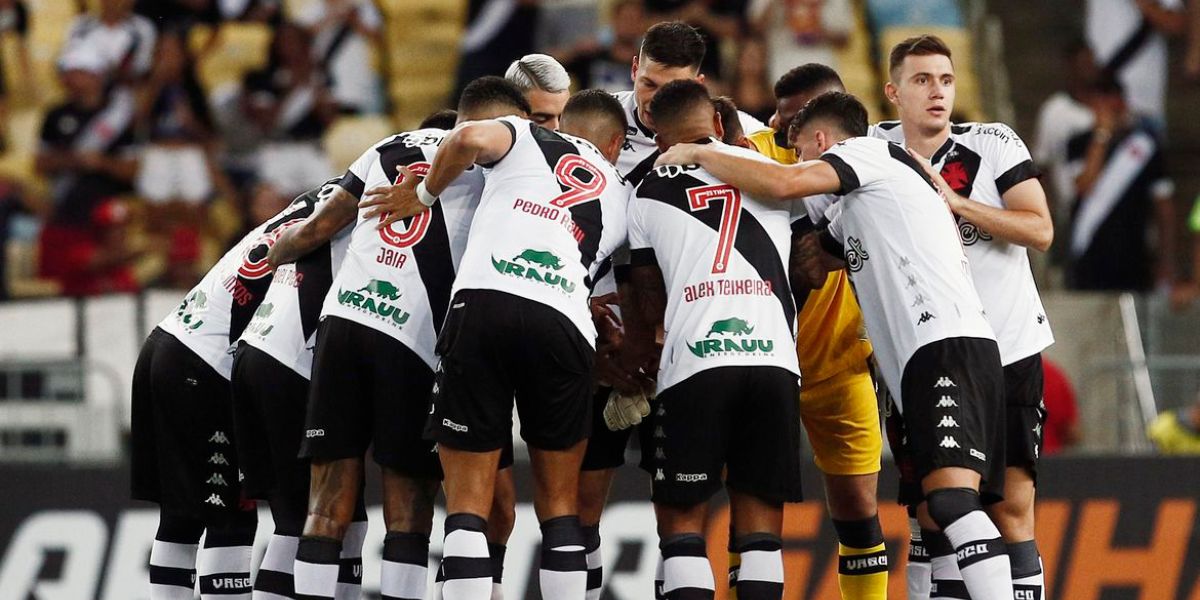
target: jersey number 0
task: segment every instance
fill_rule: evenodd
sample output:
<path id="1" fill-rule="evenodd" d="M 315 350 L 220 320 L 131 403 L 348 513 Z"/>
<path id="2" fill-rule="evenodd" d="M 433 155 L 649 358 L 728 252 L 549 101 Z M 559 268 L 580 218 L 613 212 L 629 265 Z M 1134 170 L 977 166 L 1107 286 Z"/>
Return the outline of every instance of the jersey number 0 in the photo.
<path id="1" fill-rule="evenodd" d="M 403 227 L 403 223 L 392 223 L 379 230 L 379 234 L 383 242 L 393 247 L 402 248 L 410 247 L 420 242 L 423 238 L 432 219 L 432 211 L 428 209 L 414 216 L 408 226 L 402 230 L 398 231 L 397 226 Z M 430 162 L 415 162 L 406 167 L 416 176 L 424 177 L 430 169 Z M 395 179 L 394 184 L 401 184 L 404 180 L 404 174 L 400 171 Z M 386 218 L 386 213 L 378 217 L 381 222 Z"/>

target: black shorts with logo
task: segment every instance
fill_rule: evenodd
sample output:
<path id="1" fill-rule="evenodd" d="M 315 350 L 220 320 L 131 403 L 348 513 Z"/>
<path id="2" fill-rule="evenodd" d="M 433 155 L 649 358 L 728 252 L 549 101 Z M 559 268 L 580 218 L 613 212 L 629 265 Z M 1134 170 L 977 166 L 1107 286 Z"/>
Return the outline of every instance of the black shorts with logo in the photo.
<path id="1" fill-rule="evenodd" d="M 423 426 L 430 409 L 430 395 L 433 384 L 433 372 L 419 356 L 398 340 L 380 331 L 349 320 L 328 315 L 318 328 L 310 392 L 301 457 L 329 460 L 364 456 L 368 446 L 373 446 L 373 457 L 377 463 L 413 478 L 438 479 L 442 477 L 440 462 L 433 445 L 422 437 Z"/>
<path id="2" fill-rule="evenodd" d="M 484 452 L 502 448 L 511 437 L 514 399 L 521 421 L 521 436 L 533 449 L 564 450 L 587 438 L 591 430 L 594 348 L 567 316 L 544 304 L 502 292 L 489 290 L 462 290 L 455 295 L 436 347 L 440 359 L 434 393 L 434 403 L 426 425 L 425 436 L 450 447 L 469 451 Z"/>
<path id="3" fill-rule="evenodd" d="M 157 502 L 163 509 L 187 514 L 199 519 L 216 518 L 230 510 L 253 509 L 253 504 L 243 503 L 235 441 L 229 381 L 170 333 L 156 327 L 145 341 L 136 364 L 132 385 L 132 494 L 135 499 Z"/>
<path id="4" fill-rule="evenodd" d="M 902 412 L 890 397 L 885 410 L 888 437 L 901 475 L 900 503 L 915 506 L 924 500 L 920 481 L 933 470 L 946 467 L 964 467 L 980 473 L 982 480 L 980 494 L 984 505 L 1003 499 L 1005 443 L 1004 385 L 998 348 L 992 339 L 958 337 L 932 342 L 918 349 L 909 360 L 902 376 Z"/>
<path id="5" fill-rule="evenodd" d="M 259 348 L 239 342 L 232 369 L 233 416 L 240 464 L 244 478 L 243 485 L 247 497 L 268 500 L 275 494 L 294 496 L 308 493 L 310 477 L 309 461 L 299 458 L 300 445 L 304 436 L 306 408 L 310 381 Z"/>
<path id="6" fill-rule="evenodd" d="M 631 427 L 618 431 L 613 431 L 606 426 L 603 413 L 613 388 L 605 386 L 598 386 L 593 397 L 591 434 L 581 468 L 584 472 L 617 468 L 625 464 L 625 455 L 629 440 L 635 428 Z"/>
<path id="7" fill-rule="evenodd" d="M 1007 430 L 1006 448 L 1007 452 L 1006 465 L 1010 467 L 1022 467 L 1028 470 L 1036 483 L 1037 469 L 1047 412 L 1043 401 L 1044 387 L 1044 373 L 1040 352 L 1003 367 L 1005 389 Z"/>
<path id="8" fill-rule="evenodd" d="M 652 412 L 653 419 L 648 436 L 650 444 L 642 447 L 643 464 L 652 468 L 652 500 L 656 503 L 690 506 L 707 501 L 722 487 L 722 474 L 726 473 L 724 486 L 771 502 L 798 502 L 802 500 L 800 472 L 801 434 L 798 402 L 799 384 L 798 375 L 778 367 L 755 366 L 751 367 L 720 367 L 704 370 L 662 391 Z"/>

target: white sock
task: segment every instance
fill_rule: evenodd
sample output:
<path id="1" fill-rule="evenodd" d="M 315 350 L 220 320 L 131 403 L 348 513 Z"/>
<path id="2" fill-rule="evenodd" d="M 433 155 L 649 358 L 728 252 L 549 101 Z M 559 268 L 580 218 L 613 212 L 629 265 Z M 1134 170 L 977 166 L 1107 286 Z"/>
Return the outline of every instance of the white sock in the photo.
<path id="1" fill-rule="evenodd" d="M 192 600 L 194 596 L 196 573 L 196 560 L 199 544 L 171 542 L 155 539 L 152 546 L 149 569 L 150 589 L 150 600 Z"/>
<path id="2" fill-rule="evenodd" d="M 931 570 L 930 555 L 920 527 L 916 518 L 910 516 L 909 520 L 910 534 L 910 540 L 906 570 L 907 598 L 911 600 L 930 600 Z"/>
<path id="3" fill-rule="evenodd" d="M 539 571 L 539 580 L 542 597 L 557 600 L 584 600 L 586 595 L 588 567 L 586 557 L 584 535 L 577 516 L 572 515 L 553 518 L 541 524 L 543 537 L 541 547 Z"/>
<path id="4" fill-rule="evenodd" d="M 664 597 L 668 600 L 711 600 L 715 594 L 715 583 L 709 561 L 706 554 L 706 545 L 704 539 L 696 534 L 683 534 L 663 541 L 661 545 L 664 581 L 663 585 Z M 739 575 L 739 590 L 745 576 Z"/>
<path id="5" fill-rule="evenodd" d="M 337 590 L 341 544 L 336 540 L 327 538 L 303 537 L 299 540 L 294 569 L 295 592 L 298 599 L 311 600 L 332 600 Z"/>
<path id="6" fill-rule="evenodd" d="M 335 592 L 335 600 L 358 600 L 361 595 L 362 572 L 363 568 L 361 554 L 368 527 L 368 522 L 364 519 L 352 521 L 348 526 L 347 531 L 343 539 L 339 559 L 339 566 L 338 581 Z"/>
<path id="7" fill-rule="evenodd" d="M 1013 588 L 1010 561 L 998 530 L 982 510 L 973 510 L 945 527 L 945 533 L 956 551 L 958 567 L 972 600 L 1013 600 Z"/>
<path id="8" fill-rule="evenodd" d="M 447 517 L 445 523 L 446 534 L 443 549 L 442 567 L 445 579 L 442 590 L 443 600 L 480 600 L 490 597 L 492 589 L 492 567 L 485 533 L 487 523 L 481 516 L 465 513 L 456 513 Z"/>
<path id="9" fill-rule="evenodd" d="M 931 574 L 932 584 L 930 598 L 934 600 L 968 600 L 969 596 L 958 567 L 957 558 L 954 550 L 945 534 L 941 532 L 927 530 L 923 533 L 931 558 Z"/>
<path id="10" fill-rule="evenodd" d="M 391 532 L 386 535 L 383 548 L 380 584 L 381 600 L 425 600 L 429 539 L 425 534 L 405 532 Z"/>
<path id="11" fill-rule="evenodd" d="M 778 600 L 782 598 L 784 579 L 784 573 L 782 559 L 782 540 L 777 536 L 763 533 L 740 536 L 737 542 L 737 551 L 740 556 L 740 566 L 737 581 L 737 592 L 739 600 Z"/>
<path id="12" fill-rule="evenodd" d="M 249 540 L 246 535 L 235 534 L 227 538 L 215 535 L 210 531 L 206 537 L 204 547 L 199 550 L 197 561 L 197 576 L 202 600 L 251 600 L 252 584 L 250 577 L 250 568 L 253 546 L 253 533 L 249 533 Z"/>
<path id="13" fill-rule="evenodd" d="M 261 564 L 255 578 L 253 596 L 253 600 L 287 600 L 295 594 L 293 575 L 295 558 L 299 540 L 296 536 L 273 534 L 270 539 Z"/>

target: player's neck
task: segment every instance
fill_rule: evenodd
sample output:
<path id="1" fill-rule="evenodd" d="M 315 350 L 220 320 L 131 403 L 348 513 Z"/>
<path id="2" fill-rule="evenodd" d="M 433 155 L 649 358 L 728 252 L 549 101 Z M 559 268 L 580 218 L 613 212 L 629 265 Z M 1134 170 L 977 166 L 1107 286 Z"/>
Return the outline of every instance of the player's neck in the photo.
<path id="1" fill-rule="evenodd" d="M 902 122 L 901 126 L 904 134 L 905 145 L 913 149 L 923 157 L 929 158 L 941 148 L 949 137 L 951 131 L 949 123 L 941 130 L 933 133 L 923 130 L 916 125 L 908 122 Z"/>

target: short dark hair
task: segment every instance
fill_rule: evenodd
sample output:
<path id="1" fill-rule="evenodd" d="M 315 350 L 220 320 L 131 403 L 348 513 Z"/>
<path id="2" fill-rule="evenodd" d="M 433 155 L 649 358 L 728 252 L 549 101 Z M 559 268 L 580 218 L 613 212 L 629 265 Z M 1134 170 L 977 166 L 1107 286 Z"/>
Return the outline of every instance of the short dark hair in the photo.
<path id="1" fill-rule="evenodd" d="M 676 122 L 682 117 L 687 115 L 698 106 L 702 105 L 712 108 L 712 102 L 707 89 L 704 85 L 694 80 L 687 79 L 671 81 L 661 87 L 652 98 L 649 105 L 649 113 L 656 127 L 665 126 Z"/>
<path id="2" fill-rule="evenodd" d="M 799 111 L 790 124 L 790 131 L 798 131 L 810 123 L 817 120 L 829 120 L 842 131 L 852 137 L 859 137 L 867 135 L 868 125 L 868 116 L 866 108 L 855 96 L 844 92 L 831 91 L 822 94 L 809 101 L 804 108 Z"/>
<path id="3" fill-rule="evenodd" d="M 889 74 L 894 74 L 907 56 L 914 56 L 942 55 L 952 60 L 951 50 L 945 42 L 937 36 L 926 34 L 905 39 L 894 46 L 891 51 L 889 59 Z"/>
<path id="4" fill-rule="evenodd" d="M 706 52 L 705 40 L 695 28 L 681 21 L 658 22 L 645 32 L 639 54 L 653 61 L 669 67 L 700 67 Z"/>
<path id="5" fill-rule="evenodd" d="M 525 114 L 529 114 L 531 110 L 530 104 L 516 85 L 502 77 L 494 76 L 484 76 L 470 82 L 463 90 L 460 97 L 457 109 L 459 113 L 468 114 L 497 105 L 506 106 L 518 109 Z"/>
<path id="6" fill-rule="evenodd" d="M 774 95 L 776 100 L 801 94 L 809 94 L 826 87 L 836 87 L 840 89 L 846 89 L 838 73 L 832 68 L 826 65 L 818 63 L 808 63 L 793 68 L 780 77 L 774 86 Z"/>
<path id="7" fill-rule="evenodd" d="M 727 144 L 734 145 L 740 138 L 744 136 L 744 131 L 741 124 L 736 105 L 730 97 L 726 96 L 711 97 L 711 101 L 716 111 L 720 116 L 724 134 L 722 141 Z"/>
<path id="8" fill-rule="evenodd" d="M 456 125 L 458 113 L 452 109 L 441 109 L 429 115 L 422 120 L 419 126 L 420 129 L 424 129 L 429 128 L 446 130 L 453 129 Z"/>
<path id="9" fill-rule="evenodd" d="M 577 118 L 592 120 L 602 119 L 609 121 L 612 126 L 623 132 L 627 129 L 628 125 L 624 108 L 612 94 L 598 89 L 588 89 L 577 92 L 570 97 L 563 110 L 562 119 L 567 120 Z"/>

